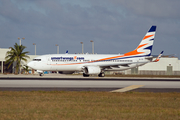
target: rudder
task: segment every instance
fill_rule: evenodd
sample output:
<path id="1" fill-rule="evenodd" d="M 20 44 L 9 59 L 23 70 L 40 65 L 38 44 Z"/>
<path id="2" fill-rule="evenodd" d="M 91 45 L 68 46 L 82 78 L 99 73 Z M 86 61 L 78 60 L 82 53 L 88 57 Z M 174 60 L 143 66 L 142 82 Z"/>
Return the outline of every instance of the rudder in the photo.
<path id="1" fill-rule="evenodd" d="M 139 56 L 143 55 L 144 56 L 150 56 L 152 52 L 152 49 L 155 35 L 156 27 L 157 26 L 151 26 L 151 27 L 146 34 L 142 40 L 137 48 L 133 51 L 129 52 L 123 55 Z"/>

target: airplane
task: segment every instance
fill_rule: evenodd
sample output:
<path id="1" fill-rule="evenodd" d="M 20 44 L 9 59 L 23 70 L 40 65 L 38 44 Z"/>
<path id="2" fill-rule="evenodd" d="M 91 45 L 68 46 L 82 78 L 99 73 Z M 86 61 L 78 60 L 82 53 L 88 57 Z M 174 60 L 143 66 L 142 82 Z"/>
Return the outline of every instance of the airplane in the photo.
<path id="1" fill-rule="evenodd" d="M 67 74 L 71 74 L 75 72 L 82 72 L 84 77 L 89 77 L 89 75 L 97 74 L 100 78 L 105 76 L 105 71 L 119 71 L 133 68 L 139 66 L 141 66 L 147 63 L 151 62 L 155 62 L 159 61 L 160 58 L 163 52 L 163 50 L 161 53 L 155 61 L 152 61 L 153 57 L 154 56 L 151 56 L 154 39 L 156 30 L 156 26 L 151 26 L 151 27 L 146 34 L 136 49 L 134 50 L 121 55 L 121 54 L 114 55 L 108 54 L 55 54 L 43 55 L 35 58 L 27 64 L 30 68 L 37 70 L 37 71 L 41 77 L 43 75 L 43 71 L 59 71 L 60 73 Z"/>

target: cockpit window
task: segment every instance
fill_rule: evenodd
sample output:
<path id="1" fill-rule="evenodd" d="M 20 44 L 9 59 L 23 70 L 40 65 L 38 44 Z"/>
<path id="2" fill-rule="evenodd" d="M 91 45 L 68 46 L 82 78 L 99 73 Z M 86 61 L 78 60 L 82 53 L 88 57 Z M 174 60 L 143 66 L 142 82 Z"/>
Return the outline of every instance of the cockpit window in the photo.
<path id="1" fill-rule="evenodd" d="M 41 61 L 41 59 L 33 59 L 33 61 Z"/>

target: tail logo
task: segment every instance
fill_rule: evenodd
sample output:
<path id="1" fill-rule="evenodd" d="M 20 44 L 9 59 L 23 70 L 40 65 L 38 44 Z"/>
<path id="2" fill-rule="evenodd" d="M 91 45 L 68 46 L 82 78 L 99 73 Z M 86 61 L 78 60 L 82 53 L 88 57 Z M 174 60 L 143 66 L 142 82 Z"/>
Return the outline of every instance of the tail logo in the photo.
<path id="1" fill-rule="evenodd" d="M 156 26 L 152 26 L 146 34 L 145 36 L 140 43 L 138 47 L 134 50 L 130 52 L 124 54 L 126 57 L 127 55 L 130 56 L 128 55 L 133 56 L 137 56 L 141 55 L 146 56 L 150 56 L 152 51 L 152 48 L 154 40 L 156 28 Z"/>

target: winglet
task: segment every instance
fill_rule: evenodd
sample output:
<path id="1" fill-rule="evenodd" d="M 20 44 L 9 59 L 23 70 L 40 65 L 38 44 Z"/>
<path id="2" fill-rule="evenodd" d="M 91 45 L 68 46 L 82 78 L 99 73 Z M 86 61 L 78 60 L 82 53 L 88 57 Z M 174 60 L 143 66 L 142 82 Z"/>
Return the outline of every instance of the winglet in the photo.
<path id="1" fill-rule="evenodd" d="M 158 62 L 160 59 L 164 51 L 162 51 L 159 55 L 153 62 Z"/>

